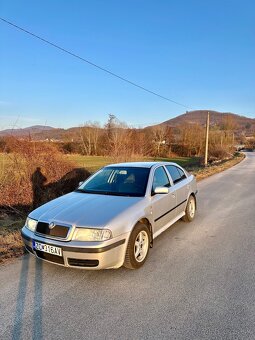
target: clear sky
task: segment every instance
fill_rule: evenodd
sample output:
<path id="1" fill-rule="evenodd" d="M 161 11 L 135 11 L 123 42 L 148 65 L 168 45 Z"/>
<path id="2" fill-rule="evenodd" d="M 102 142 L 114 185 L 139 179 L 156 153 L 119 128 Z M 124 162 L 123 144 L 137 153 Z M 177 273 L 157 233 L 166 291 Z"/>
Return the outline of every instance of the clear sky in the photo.
<path id="1" fill-rule="evenodd" d="M 237 0 L 125 0 L 82 0 L 67 1 L 47 0 L 40 1 L 22 0 L 2 0 L 0 4 L 0 16 L 81 56 L 130 80 L 194 109 L 211 109 L 236 113 L 255 118 L 255 0 Z M 121 120 L 133 126 L 144 126 L 163 121 L 185 112 L 184 108 L 156 97 L 120 81 L 13 28 L 0 21 L 0 130 L 15 125 L 21 127 L 39 124 L 65 128 L 82 124 L 87 121 L 98 121 L 104 123 L 110 113 L 114 114 Z"/>

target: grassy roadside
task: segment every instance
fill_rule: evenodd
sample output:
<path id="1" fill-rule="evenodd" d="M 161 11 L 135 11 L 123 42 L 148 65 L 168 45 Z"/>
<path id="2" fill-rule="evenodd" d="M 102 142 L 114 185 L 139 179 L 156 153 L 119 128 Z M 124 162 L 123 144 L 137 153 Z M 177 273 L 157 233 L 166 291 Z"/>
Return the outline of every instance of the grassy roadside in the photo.
<path id="1" fill-rule="evenodd" d="M 0 264 L 9 262 L 9 260 L 20 256 L 24 254 L 24 250 L 23 245 L 20 234 L 20 230 L 24 224 L 25 220 L 25 216 L 24 218 L 15 219 L 3 213 L 4 214 L 0 214 Z M 211 165 L 205 168 L 199 167 L 196 163 L 196 159 L 185 158 L 171 159 L 171 161 L 175 162 L 189 169 L 191 173 L 195 174 L 197 181 L 199 181 L 212 175 L 223 171 L 239 163 L 245 158 L 245 154 L 240 154 L 232 159 L 223 161 L 217 164 Z M 101 158 L 96 160 L 96 164 L 91 160 L 91 165 L 89 168 L 90 171 L 94 171 L 98 168 L 110 163 L 109 159 L 103 159 L 103 157 L 99 157 Z M 83 166 L 80 162 L 84 162 L 84 157 L 77 162 L 79 166 Z M 162 159 L 149 159 L 152 160 L 164 160 Z M 89 160 L 87 158 L 87 165 Z"/>
<path id="2" fill-rule="evenodd" d="M 20 230 L 24 224 L 25 219 L 19 218 L 13 218 L 4 213 L 0 214 L 0 264 L 5 262 L 13 258 L 18 257 L 24 254 L 24 250 L 23 243 L 21 239 Z"/>
<path id="3" fill-rule="evenodd" d="M 206 178 L 217 173 L 219 173 L 230 168 L 239 163 L 245 158 L 245 154 L 241 153 L 237 153 L 237 155 L 232 158 L 228 160 L 224 160 L 216 164 L 208 165 L 210 166 L 196 169 L 189 171 L 195 175 L 198 182 L 205 178 Z"/>

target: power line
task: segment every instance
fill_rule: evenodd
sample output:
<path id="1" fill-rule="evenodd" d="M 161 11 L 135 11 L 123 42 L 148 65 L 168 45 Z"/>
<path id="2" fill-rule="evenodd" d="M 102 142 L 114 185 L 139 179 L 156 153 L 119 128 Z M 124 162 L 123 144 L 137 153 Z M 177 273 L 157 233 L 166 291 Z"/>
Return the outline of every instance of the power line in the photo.
<path id="1" fill-rule="evenodd" d="M 41 37 L 5 19 L 0 17 L 1 20 L 5 23 L 17 29 L 26 33 L 31 36 L 40 40 L 47 44 L 52 46 L 82 61 L 87 63 L 92 66 L 96 67 L 96 68 L 117 78 L 127 83 L 143 90 L 160 98 L 168 101 L 180 106 L 187 108 L 189 108 L 189 107 L 183 104 L 166 97 L 161 95 L 142 86 L 127 79 L 123 77 L 118 75 L 115 73 L 96 64 L 72 52 Z"/>

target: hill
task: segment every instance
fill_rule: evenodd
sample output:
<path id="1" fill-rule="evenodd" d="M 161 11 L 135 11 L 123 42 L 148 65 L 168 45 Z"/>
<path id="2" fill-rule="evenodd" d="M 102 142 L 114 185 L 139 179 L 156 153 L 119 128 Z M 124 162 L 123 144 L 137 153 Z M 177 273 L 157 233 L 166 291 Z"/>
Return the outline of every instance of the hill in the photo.
<path id="1" fill-rule="evenodd" d="M 255 130 L 255 119 L 250 118 L 232 113 L 224 112 L 220 112 L 209 110 L 197 110 L 195 111 L 188 111 L 185 113 L 176 117 L 163 122 L 158 125 L 167 125 L 173 127 L 177 127 L 184 124 L 194 124 L 205 125 L 206 121 L 207 113 L 210 112 L 210 126 L 217 126 L 221 127 L 225 124 L 231 124 L 234 130 L 239 131 L 244 131 L 248 133 L 253 133 Z"/>
<path id="2" fill-rule="evenodd" d="M 16 129 L 18 128 L 11 129 L 7 129 L 0 131 L 0 136 L 5 136 L 10 135 L 18 137 L 27 136 L 30 134 L 35 134 L 47 131 L 54 130 L 56 129 L 50 126 L 34 125 L 36 126 L 25 127 L 27 128 L 22 128 Z"/>
<path id="3" fill-rule="evenodd" d="M 71 127 L 67 129 L 55 128 L 48 126 L 37 125 L 21 129 L 9 129 L 0 131 L 0 137 L 10 135 L 21 138 L 26 137 L 30 137 L 34 140 L 73 141 L 80 140 L 80 127 Z M 227 125 L 229 127 L 238 135 L 243 134 L 247 136 L 252 136 L 255 132 L 255 119 L 250 118 L 232 113 L 220 112 L 209 110 L 210 114 L 210 126 L 222 128 Z M 163 122 L 156 126 L 161 126 L 163 125 L 177 128 L 185 124 L 197 124 L 205 126 L 208 110 L 198 110 L 194 111 L 190 111 L 176 117 Z M 150 128 L 154 126 L 149 126 L 144 129 Z"/>

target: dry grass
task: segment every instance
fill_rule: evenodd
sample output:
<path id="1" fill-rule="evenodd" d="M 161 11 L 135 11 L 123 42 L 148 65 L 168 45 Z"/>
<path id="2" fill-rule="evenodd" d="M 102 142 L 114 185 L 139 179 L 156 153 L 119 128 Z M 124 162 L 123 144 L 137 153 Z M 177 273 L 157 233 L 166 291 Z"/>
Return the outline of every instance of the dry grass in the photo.
<path id="1" fill-rule="evenodd" d="M 210 176 L 223 171 L 241 162 L 245 157 L 245 155 L 241 153 L 237 156 L 231 159 L 223 161 L 217 164 L 211 165 L 207 167 L 198 169 L 190 172 L 196 175 L 197 182 L 198 181 L 199 181 Z"/>
<path id="2" fill-rule="evenodd" d="M 5 262 L 11 258 L 18 257 L 24 254 L 24 250 L 23 243 L 21 238 L 20 229 L 24 224 L 24 220 L 10 217 L 6 214 L 1 214 L 0 217 L 0 264 Z"/>
<path id="3" fill-rule="evenodd" d="M 5 161 L 1 163 L 0 182 L 0 206 L 4 206 L 11 207 L 21 205 L 31 205 L 33 201 L 33 176 L 36 172 L 36 168 L 40 168 L 41 173 L 46 177 L 48 183 L 55 182 L 61 179 L 67 172 L 72 170 L 75 167 L 63 157 L 63 155 L 58 152 L 54 146 L 48 143 L 31 143 L 25 140 L 21 141 L 14 138 L 8 141 L 9 144 L 13 152 L 7 155 Z M 2 161 L 5 159 L 2 156 Z"/>

